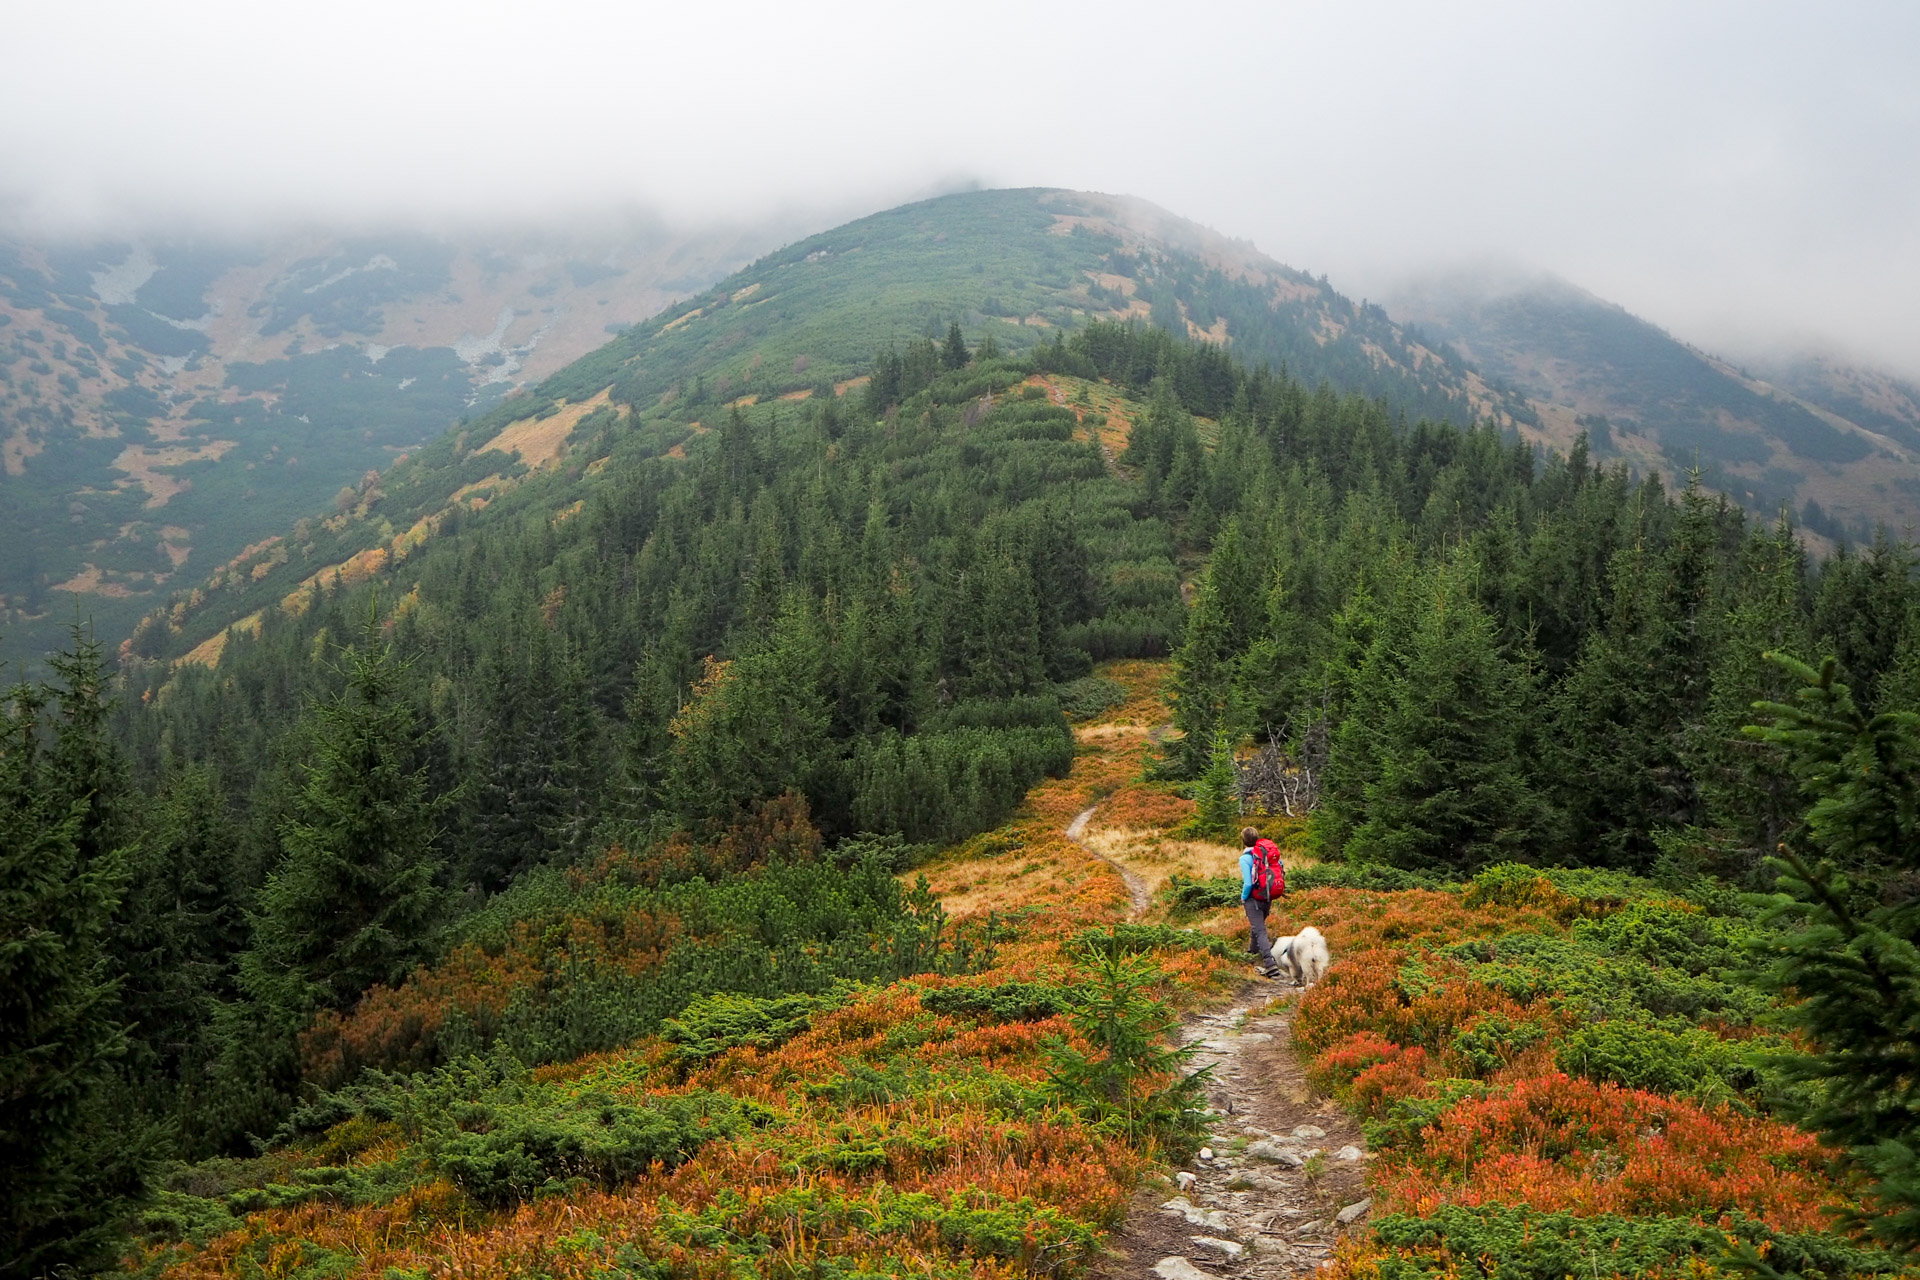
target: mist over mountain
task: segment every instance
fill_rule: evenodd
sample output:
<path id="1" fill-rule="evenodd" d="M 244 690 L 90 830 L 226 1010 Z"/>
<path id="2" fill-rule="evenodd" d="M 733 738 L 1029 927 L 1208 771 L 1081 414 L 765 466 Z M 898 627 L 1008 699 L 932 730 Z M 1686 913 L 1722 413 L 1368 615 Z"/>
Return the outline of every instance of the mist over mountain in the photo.
<path id="1" fill-rule="evenodd" d="M 791 236 L 790 222 L 692 233 L 641 217 L 550 229 L 134 239 L 0 244 L 0 528 L 0 653 L 18 662 L 49 649 L 68 622 L 73 598 L 116 645 L 161 601 L 178 610 L 219 584 L 309 579 L 322 565 L 288 561 L 287 530 L 355 510 L 381 470 Z M 1692 469 L 1760 515 L 1786 508 L 1825 543 L 1920 524 L 1920 411 L 1911 385 L 1829 357 L 1744 369 L 1696 348 L 1565 281 L 1497 266 L 1425 279 L 1389 294 L 1387 308 L 1354 302 L 1317 278 L 1142 200 L 1042 191 L 1034 205 L 1015 192 L 948 196 L 851 223 L 808 252 L 834 283 L 768 308 L 749 302 L 705 354 L 676 347 L 665 364 L 765 396 L 863 375 L 874 352 L 958 320 L 998 331 L 1011 349 L 1102 316 L 1151 325 L 1441 421 L 1489 420 L 1563 453 L 1584 433 L 1594 451 L 1676 480 Z M 1115 238 L 1119 250 L 1061 255 L 1088 234 Z M 851 235 L 866 256 L 844 258 L 831 244 Z"/>
<path id="2" fill-rule="evenodd" d="M 1389 311 L 1446 344 L 1491 379 L 1527 397 L 1535 415 L 1529 435 L 1563 450 L 1583 431 L 1601 456 L 1622 456 L 1639 469 L 1680 477 L 1697 467 L 1706 481 L 1761 515 L 1785 508 L 1823 537 L 1866 540 L 1878 524 L 1898 532 L 1920 525 L 1920 395 L 1898 377 L 1827 357 L 1743 365 L 1702 349 L 1561 278 L 1511 267 L 1490 266 L 1410 281 L 1386 296 Z"/>

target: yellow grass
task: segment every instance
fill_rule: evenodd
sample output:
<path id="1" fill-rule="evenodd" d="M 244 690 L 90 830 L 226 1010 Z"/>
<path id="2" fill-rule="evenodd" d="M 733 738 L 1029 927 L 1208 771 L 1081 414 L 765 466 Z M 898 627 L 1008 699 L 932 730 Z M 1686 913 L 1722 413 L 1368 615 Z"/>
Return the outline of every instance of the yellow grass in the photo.
<path id="1" fill-rule="evenodd" d="M 493 474 L 463 486 L 450 495 L 449 504 L 467 502 L 477 511 L 496 495 L 496 490 L 503 490 L 512 484 L 499 474 Z"/>
<path id="2" fill-rule="evenodd" d="M 1238 874 L 1239 848 L 1205 841 L 1183 840 L 1156 829 L 1141 830 L 1129 828 L 1101 829 L 1092 824 L 1083 839 L 1089 848 L 1124 866 L 1146 882 L 1151 892 L 1157 895 L 1174 872 L 1198 879 Z M 1097 810 L 1093 824 L 1099 823 Z"/>
<path id="3" fill-rule="evenodd" d="M 1218 345 L 1225 345 L 1228 340 L 1227 323 L 1224 317 L 1218 317 L 1212 326 L 1203 329 L 1189 317 L 1186 322 L 1189 337 L 1195 340 L 1205 341 Z"/>
<path id="4" fill-rule="evenodd" d="M 256 611 L 205 641 L 183 656 L 176 665 L 197 664 L 211 668 L 216 667 L 231 634 L 240 630 L 256 636 L 259 632 L 262 620 L 260 611 Z"/>
<path id="5" fill-rule="evenodd" d="M 704 314 L 704 309 L 696 308 L 685 313 L 667 324 L 659 331 L 663 334 L 669 332 L 683 325 Z"/>
<path id="6" fill-rule="evenodd" d="M 127 445 L 112 465 L 149 493 L 146 507 L 150 509 L 163 506 L 174 496 L 190 487 L 190 482 L 160 469 L 195 461 L 219 458 L 236 445 L 235 441 L 215 440 L 196 446 L 175 446 L 155 449 L 140 445 Z"/>
<path id="7" fill-rule="evenodd" d="M 66 581 L 53 585 L 52 589 L 56 591 L 95 595 L 112 598 L 124 598 L 133 594 L 125 585 L 104 581 L 103 572 L 96 566 L 88 562 L 81 572 Z"/>
<path id="8" fill-rule="evenodd" d="M 592 411 L 609 403 L 610 391 L 608 387 L 587 401 L 565 405 L 547 418 L 527 418 L 511 423 L 479 450 L 517 454 L 530 468 L 539 468 L 557 460 L 568 436 L 579 422 Z"/>

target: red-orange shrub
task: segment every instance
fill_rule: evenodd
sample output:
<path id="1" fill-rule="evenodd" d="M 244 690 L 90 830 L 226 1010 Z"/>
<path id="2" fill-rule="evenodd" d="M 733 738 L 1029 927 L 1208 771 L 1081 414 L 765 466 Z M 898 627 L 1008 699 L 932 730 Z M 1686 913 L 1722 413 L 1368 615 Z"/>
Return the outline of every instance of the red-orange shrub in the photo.
<path id="1" fill-rule="evenodd" d="M 1835 1195 L 1826 1171 L 1828 1155 L 1811 1136 L 1780 1123 L 1649 1094 L 1552 1073 L 1501 1081 L 1505 1087 L 1488 1097 L 1466 1100 L 1445 1111 L 1427 1132 L 1418 1157 L 1383 1172 L 1380 1188 L 1397 1208 L 1428 1213 L 1442 1204 L 1527 1203 L 1540 1210 L 1676 1216 L 1742 1211 L 1785 1231 L 1818 1230 L 1830 1221 L 1823 1208 Z"/>

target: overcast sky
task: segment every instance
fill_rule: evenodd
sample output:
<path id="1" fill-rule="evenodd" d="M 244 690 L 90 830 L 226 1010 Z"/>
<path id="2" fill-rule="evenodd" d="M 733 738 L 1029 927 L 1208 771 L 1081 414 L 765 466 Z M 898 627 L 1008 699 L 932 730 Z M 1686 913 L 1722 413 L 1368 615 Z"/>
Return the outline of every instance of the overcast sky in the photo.
<path id="1" fill-rule="evenodd" d="M 1701 344 L 1733 351 L 1817 341 L 1920 377 L 1920 3 L 1490 3 L 1328 4 L 939 3 L 866 5 L 457 0 L 173 0 L 0 0 L 0 218 L 35 229 L 307 217 L 562 217 L 636 201 L 683 220 L 854 216 L 945 184 L 1053 185 L 1140 194 L 1362 295 L 1383 293 L 1397 275 L 1500 256 L 1561 274 Z"/>

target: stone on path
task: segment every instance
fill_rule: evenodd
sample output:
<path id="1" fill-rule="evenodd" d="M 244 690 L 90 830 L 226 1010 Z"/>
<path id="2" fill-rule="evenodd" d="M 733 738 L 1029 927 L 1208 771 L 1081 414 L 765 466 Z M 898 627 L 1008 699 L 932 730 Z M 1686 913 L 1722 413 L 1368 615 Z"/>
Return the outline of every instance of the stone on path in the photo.
<path id="1" fill-rule="evenodd" d="M 1348 1162 L 1357 1161 L 1362 1158 L 1362 1153 L 1357 1146 L 1350 1145 L 1340 1148 L 1335 1154 L 1335 1159 Z"/>
<path id="2" fill-rule="evenodd" d="M 1231 1220 L 1223 1210 L 1205 1211 L 1197 1207 L 1185 1196 L 1179 1196 L 1160 1205 L 1162 1213 L 1183 1218 L 1190 1225 L 1219 1230 L 1231 1227 Z"/>
<path id="3" fill-rule="evenodd" d="M 1273 1141 L 1263 1140 L 1248 1144 L 1246 1154 L 1258 1159 L 1295 1168 L 1301 1167 L 1305 1162 L 1305 1158 L 1297 1148 L 1281 1145 Z"/>
<path id="4" fill-rule="evenodd" d="M 1244 1252 L 1244 1246 L 1234 1241 L 1214 1237 L 1194 1236 L 1190 1237 L 1197 1245 L 1222 1252 L 1232 1259 L 1239 1259 Z"/>
<path id="5" fill-rule="evenodd" d="M 1342 1225 L 1350 1225 L 1369 1212 L 1371 1207 L 1371 1201 L 1370 1197 L 1347 1206 L 1336 1215 L 1336 1221 Z"/>
<path id="6" fill-rule="evenodd" d="M 1187 1192 L 1193 1188 L 1197 1181 L 1197 1177 L 1194 1173 L 1187 1171 L 1180 1171 L 1175 1174 L 1175 1181 L 1180 1191 Z"/>
<path id="7" fill-rule="evenodd" d="M 1318 1139 L 1326 1137 L 1326 1131 L 1318 1126 L 1308 1124 L 1295 1127 L 1293 1137 L 1304 1139 Z"/>
<path id="8" fill-rule="evenodd" d="M 1184 1257 L 1170 1256 L 1160 1260 L 1152 1269 L 1155 1274 L 1165 1280 L 1216 1280 L 1213 1276 L 1197 1267 Z"/>
<path id="9" fill-rule="evenodd" d="M 1278 1195 L 1286 1192 L 1290 1189 L 1286 1183 L 1269 1175 L 1257 1173 L 1241 1173 L 1229 1185 L 1230 1190 L 1256 1190 Z"/>

